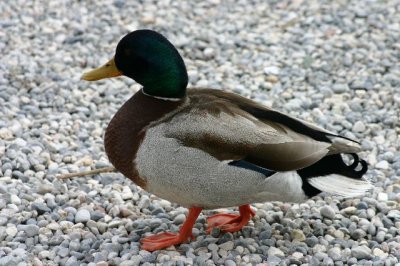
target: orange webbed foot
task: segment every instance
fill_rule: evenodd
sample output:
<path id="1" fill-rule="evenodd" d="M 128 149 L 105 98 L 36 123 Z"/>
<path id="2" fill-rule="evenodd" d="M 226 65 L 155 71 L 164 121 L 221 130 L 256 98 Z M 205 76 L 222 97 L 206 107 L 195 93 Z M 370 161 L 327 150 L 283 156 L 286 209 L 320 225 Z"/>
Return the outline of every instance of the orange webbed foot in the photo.
<path id="1" fill-rule="evenodd" d="M 224 232 L 231 232 L 231 233 L 239 231 L 246 225 L 253 216 L 255 216 L 255 212 L 251 209 L 249 205 L 243 205 L 239 207 L 240 215 L 230 214 L 217 214 L 210 216 L 207 220 L 208 226 L 207 233 L 211 232 L 213 228 L 220 228 Z"/>
<path id="2" fill-rule="evenodd" d="M 165 232 L 159 234 L 153 235 L 142 239 L 141 241 L 142 245 L 141 248 L 148 251 L 153 251 L 166 248 L 170 246 L 175 245 L 182 243 L 188 239 L 178 233 L 173 233 Z"/>
<path id="3" fill-rule="evenodd" d="M 179 231 L 179 233 L 175 233 L 165 232 L 143 238 L 141 241 L 142 245 L 141 248 L 148 251 L 153 251 L 166 248 L 173 245 L 177 245 L 185 242 L 188 238 L 192 237 L 192 229 L 194 224 L 202 209 L 197 207 L 191 207 L 189 211 L 187 218 Z"/>

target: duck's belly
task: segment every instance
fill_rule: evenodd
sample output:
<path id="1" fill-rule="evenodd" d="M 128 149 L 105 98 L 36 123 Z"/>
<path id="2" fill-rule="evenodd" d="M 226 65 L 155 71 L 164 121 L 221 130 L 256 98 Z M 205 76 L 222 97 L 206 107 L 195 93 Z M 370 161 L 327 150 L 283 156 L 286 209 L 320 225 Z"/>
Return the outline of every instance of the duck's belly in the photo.
<path id="1" fill-rule="evenodd" d="M 285 172 L 275 174 L 269 177 L 257 172 L 229 165 L 227 161 L 220 161 L 201 150 L 189 147 L 181 146 L 176 139 L 163 137 L 162 124 L 148 130 L 136 156 L 135 163 L 140 176 L 147 181 L 147 191 L 156 195 L 161 198 L 174 202 L 186 207 L 196 206 L 210 209 L 215 208 L 235 206 L 251 203 L 269 201 L 283 201 L 298 202 L 304 200 L 306 197 L 301 187 L 303 182 L 296 172 Z"/>

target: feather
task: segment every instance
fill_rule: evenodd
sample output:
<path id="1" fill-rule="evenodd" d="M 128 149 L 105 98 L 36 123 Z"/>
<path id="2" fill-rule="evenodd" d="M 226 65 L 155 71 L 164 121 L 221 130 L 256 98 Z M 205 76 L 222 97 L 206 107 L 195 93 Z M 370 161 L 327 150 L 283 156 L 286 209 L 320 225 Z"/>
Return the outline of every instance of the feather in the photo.
<path id="1" fill-rule="evenodd" d="M 345 197 L 356 197 L 362 195 L 368 191 L 373 189 L 373 185 L 369 181 L 360 179 L 356 179 L 347 177 L 340 175 L 334 174 L 319 177 L 309 178 L 308 181 L 310 184 L 321 191 Z"/>

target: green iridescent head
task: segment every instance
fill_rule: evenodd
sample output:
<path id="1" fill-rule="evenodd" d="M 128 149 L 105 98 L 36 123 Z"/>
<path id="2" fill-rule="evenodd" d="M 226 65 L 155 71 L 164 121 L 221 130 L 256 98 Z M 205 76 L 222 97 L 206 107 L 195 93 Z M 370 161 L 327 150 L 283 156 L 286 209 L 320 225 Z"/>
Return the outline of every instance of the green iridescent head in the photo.
<path id="1" fill-rule="evenodd" d="M 143 86 L 143 89 L 146 94 L 153 96 L 167 98 L 180 98 L 185 96 L 188 79 L 186 68 L 183 60 L 174 46 L 163 36 L 155 31 L 147 30 L 138 30 L 130 33 L 123 37 L 117 46 L 114 58 L 101 67 L 85 74 L 82 79 L 89 80 L 98 80 L 104 78 L 122 75 L 128 76 Z"/>

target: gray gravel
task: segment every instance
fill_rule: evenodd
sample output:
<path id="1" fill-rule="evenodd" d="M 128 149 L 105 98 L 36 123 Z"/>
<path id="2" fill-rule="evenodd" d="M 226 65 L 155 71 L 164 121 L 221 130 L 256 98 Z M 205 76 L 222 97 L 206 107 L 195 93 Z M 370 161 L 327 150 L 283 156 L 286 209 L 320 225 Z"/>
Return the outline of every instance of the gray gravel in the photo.
<path id="1" fill-rule="evenodd" d="M 0 2 L 0 257 L 0 265 L 139 265 L 261 265 L 265 263 L 272 265 L 394 265 L 400 262 L 400 122 L 400 4 L 399 0 L 385 1 L 250 1 L 253 3 L 213 0 L 186 3 L 169 1 L 123 1 L 119 0 L 79 1 L 37 1 L 18 0 Z M 143 234 L 168 230 L 177 231 L 188 211 L 140 190 L 117 172 L 63 181 L 56 179 L 57 174 L 100 168 L 108 165 L 102 142 L 103 131 L 112 115 L 140 86 L 124 78 L 91 83 L 81 81 L 80 76 L 84 71 L 102 64 L 112 56 L 118 40 L 127 32 L 138 28 L 150 28 L 160 31 L 175 44 L 185 58 L 192 86 L 206 86 L 233 91 L 351 138 L 359 139 L 365 151 L 361 154 L 371 166 L 367 176 L 376 182 L 376 190 L 362 198 L 343 199 L 326 195 L 320 195 L 301 204 L 275 203 L 254 204 L 257 215 L 241 232 L 221 235 L 217 229 L 209 235 L 205 234 L 205 217 L 211 212 L 202 212 L 193 231 L 196 241 L 152 253 L 140 249 L 138 242 Z"/>

